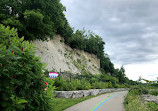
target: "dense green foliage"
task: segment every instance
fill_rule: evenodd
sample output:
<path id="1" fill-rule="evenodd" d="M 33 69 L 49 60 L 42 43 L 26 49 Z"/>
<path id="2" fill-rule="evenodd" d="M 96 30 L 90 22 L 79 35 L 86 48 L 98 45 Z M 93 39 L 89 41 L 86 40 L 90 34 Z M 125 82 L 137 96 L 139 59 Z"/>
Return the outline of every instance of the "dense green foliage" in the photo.
<path id="1" fill-rule="evenodd" d="M 138 87 L 134 87 L 129 90 L 129 92 L 126 97 L 124 103 L 126 110 L 127 111 L 157 111 L 158 109 L 158 104 L 151 102 L 143 103 L 141 97 L 139 96 L 143 94 L 147 94 L 149 93 L 147 89 L 144 87 L 136 86 Z"/>
<path id="2" fill-rule="evenodd" d="M 111 62 L 110 59 L 107 54 L 104 54 L 104 48 L 105 42 L 103 42 L 102 38 L 96 34 L 92 32 L 88 31 L 87 33 L 84 29 L 82 30 L 78 30 L 74 33 L 72 38 L 69 41 L 70 46 L 73 48 L 75 48 L 86 51 L 87 52 L 97 55 L 98 59 L 99 58 L 101 62 L 101 67 L 105 72 L 114 73 L 114 66 Z"/>
<path id="3" fill-rule="evenodd" d="M 72 48 L 76 48 L 82 50 L 84 50 L 90 53 L 92 53 L 98 56 L 99 58 L 104 55 L 104 44 L 105 44 L 102 39 L 102 38 L 95 34 L 89 31 L 90 32 L 86 32 L 83 28 L 83 30 L 77 30 L 73 35 L 72 39 L 70 41 L 70 43 L 69 43 Z"/>
<path id="4" fill-rule="evenodd" d="M 65 43 L 69 45 L 73 48 L 74 48 L 86 51 L 93 54 L 97 55 L 100 60 L 101 71 L 105 74 L 105 73 L 109 73 L 119 79 L 120 83 L 124 83 L 128 81 L 128 78 L 125 77 L 125 73 L 120 69 L 115 69 L 114 66 L 109 57 L 108 54 L 105 54 L 104 49 L 105 42 L 103 42 L 102 38 L 96 34 L 90 31 L 82 30 L 78 30 L 74 31 L 69 25 L 65 16 L 63 12 L 67 10 L 66 9 L 60 2 L 60 0 L 2 0 L 4 1 L 0 1 L 0 23 L 5 25 L 6 26 L 14 27 L 17 28 L 19 36 L 25 36 L 25 40 L 35 40 L 37 39 L 46 40 L 49 38 L 53 38 L 54 33 L 55 34 L 60 34 L 65 39 Z"/>
<path id="5" fill-rule="evenodd" d="M 125 99 L 124 105 L 125 104 L 126 111 L 152 111 L 148 109 L 146 105 L 142 103 L 140 97 L 139 96 L 132 93 L 128 93 Z"/>
<path id="6" fill-rule="evenodd" d="M 158 104 L 157 104 L 153 102 L 147 102 L 146 104 L 149 109 L 150 107 L 150 111 L 158 111 Z"/>
<path id="7" fill-rule="evenodd" d="M 81 79 L 81 78 L 79 79 L 71 78 L 71 80 L 70 80 L 63 78 L 59 77 L 59 79 L 55 79 L 55 81 L 54 85 L 56 88 L 56 90 L 65 91 L 80 90 L 96 89 L 112 88 L 126 88 L 130 86 L 126 84 L 121 84 L 117 83 L 120 81 L 117 78 L 105 75 L 89 75 L 93 77 L 90 78 L 84 77 Z"/>
<path id="8" fill-rule="evenodd" d="M 48 94 L 43 91 L 46 86 L 45 87 L 44 79 L 42 79 L 41 75 L 44 68 L 44 66 L 39 57 L 35 57 L 35 54 L 34 49 L 32 44 L 27 41 L 24 41 L 23 38 L 20 39 L 15 29 L 14 28 L 10 29 L 8 26 L 7 28 L 0 24 L 0 100 L 0 104 L 1 110 L 8 111 L 15 111 L 19 110 L 34 111 L 34 110 L 38 111 L 42 110 L 45 111 L 50 110 Z"/>
<path id="9" fill-rule="evenodd" d="M 4 110 L 25 110 L 32 111 L 37 110 L 37 111 L 41 110 L 46 111 L 50 110 L 51 105 L 49 104 L 51 100 L 52 95 L 52 91 L 54 90 L 53 84 L 55 84 L 57 90 L 77 90 L 95 88 L 95 89 L 106 88 L 117 88 L 128 87 L 131 85 L 135 85 L 140 83 L 128 79 L 125 74 L 125 70 L 123 66 L 119 69 L 115 69 L 114 66 L 109 57 L 104 51 L 104 47 L 105 43 L 100 36 L 92 32 L 83 30 L 76 30 L 76 33 L 70 26 L 63 12 L 67 10 L 60 2 L 60 0 L 1 0 L 0 3 L 0 71 L 0 102 L 1 100 L 0 107 Z M 83 50 L 96 55 L 100 59 L 100 63 L 102 75 L 95 77 L 90 74 L 91 78 L 88 82 L 86 78 L 80 79 L 73 79 L 70 81 L 63 79 L 64 78 L 57 79 L 53 82 L 47 78 L 42 78 L 41 75 L 44 68 L 44 64 L 40 62 L 40 58 L 35 56 L 33 45 L 27 41 L 24 41 L 24 39 L 29 41 L 38 39 L 43 40 L 52 39 L 54 34 L 60 34 L 65 39 L 65 43 L 69 45 L 73 48 Z M 47 81 L 50 85 L 48 91 L 42 91 L 46 87 L 43 81 Z M 18 36 L 26 36 L 20 39 Z M 8 28 L 3 26 L 9 26 L 13 29 Z M 111 74 L 113 76 L 108 76 L 107 73 Z M 105 82 L 99 80 L 103 78 Z M 157 87 L 157 82 L 153 84 Z M 139 89 L 138 93 L 142 93 Z M 157 94 L 157 92 L 153 92 L 153 94 Z"/>
<path id="10" fill-rule="evenodd" d="M 55 33 L 59 34 L 65 37 L 66 38 L 71 37 L 71 35 L 73 31 L 71 27 L 69 25 L 67 21 L 63 12 L 64 10 L 65 12 L 65 8 L 60 2 L 60 0 L 1 0 L 0 3 L 0 23 L 4 24 L 6 26 L 10 25 L 9 26 L 17 28 L 19 36 L 25 36 L 25 39 L 28 40 L 33 40 L 37 39 L 46 40 L 48 36 L 49 37 L 52 38 Z"/>
<path id="11" fill-rule="evenodd" d="M 129 91 L 131 93 L 136 95 L 147 94 L 150 92 L 144 87 L 140 86 L 136 86 L 132 87 Z"/>
<path id="12" fill-rule="evenodd" d="M 154 90 L 150 91 L 150 94 L 156 96 L 158 96 L 158 90 Z"/>
<path id="13" fill-rule="evenodd" d="M 69 43 L 72 48 L 76 48 L 82 50 L 84 50 L 90 53 L 97 55 L 97 56 L 100 60 L 100 65 L 102 73 L 107 74 L 105 73 L 110 73 L 111 75 L 116 77 L 118 78 L 120 83 L 130 82 L 128 81 L 130 80 L 126 77 L 125 72 L 125 70 L 123 66 L 119 69 L 115 69 L 114 66 L 114 65 L 111 61 L 108 55 L 104 53 L 104 47 L 105 43 L 103 42 L 102 38 L 98 36 L 99 35 L 93 33 L 89 31 L 87 33 L 84 29 L 82 30 L 78 30 L 74 33 L 72 38 L 69 41 Z"/>

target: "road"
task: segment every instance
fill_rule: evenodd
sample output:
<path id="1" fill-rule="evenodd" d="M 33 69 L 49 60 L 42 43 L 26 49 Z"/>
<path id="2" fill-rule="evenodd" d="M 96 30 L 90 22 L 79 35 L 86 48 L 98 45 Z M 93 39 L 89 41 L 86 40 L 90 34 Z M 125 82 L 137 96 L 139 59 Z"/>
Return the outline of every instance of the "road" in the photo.
<path id="1" fill-rule="evenodd" d="M 129 91 L 120 91 L 122 92 L 118 92 L 108 93 L 104 94 L 97 97 L 92 98 L 88 100 L 86 100 L 71 107 L 63 111 L 125 111 L 123 104 L 124 100 L 124 98 L 128 92 Z"/>

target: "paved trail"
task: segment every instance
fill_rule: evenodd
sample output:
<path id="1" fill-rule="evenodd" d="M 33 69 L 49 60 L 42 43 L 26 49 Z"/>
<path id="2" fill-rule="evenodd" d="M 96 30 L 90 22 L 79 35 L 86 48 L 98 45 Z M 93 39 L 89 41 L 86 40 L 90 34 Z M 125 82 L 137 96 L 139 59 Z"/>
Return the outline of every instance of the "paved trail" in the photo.
<path id="1" fill-rule="evenodd" d="M 119 92 L 116 92 L 104 94 L 97 97 L 92 98 L 88 100 L 86 100 L 71 107 L 65 110 L 66 111 L 125 111 L 123 104 L 124 98 L 128 91 L 123 91 Z"/>

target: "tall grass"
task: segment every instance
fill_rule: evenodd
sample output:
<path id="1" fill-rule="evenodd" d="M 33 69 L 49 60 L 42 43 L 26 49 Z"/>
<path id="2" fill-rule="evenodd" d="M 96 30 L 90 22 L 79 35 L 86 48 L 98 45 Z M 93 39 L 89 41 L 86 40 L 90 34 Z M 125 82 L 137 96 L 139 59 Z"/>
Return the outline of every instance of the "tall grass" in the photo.
<path id="1" fill-rule="evenodd" d="M 148 103 L 142 102 L 142 101 L 140 97 L 141 94 L 148 94 L 148 92 L 145 88 L 139 87 L 135 87 L 130 89 L 128 94 L 127 95 L 125 99 L 124 104 L 126 111 L 158 111 L 158 104 L 151 102 L 146 102 Z"/>
<path id="2" fill-rule="evenodd" d="M 150 111 L 145 104 L 142 103 L 140 97 L 137 95 L 133 95 L 135 94 L 128 93 L 128 95 L 126 96 L 124 104 L 125 104 L 126 111 Z"/>
<path id="3" fill-rule="evenodd" d="M 158 91 L 156 90 L 152 90 L 150 93 L 151 95 L 158 96 Z"/>

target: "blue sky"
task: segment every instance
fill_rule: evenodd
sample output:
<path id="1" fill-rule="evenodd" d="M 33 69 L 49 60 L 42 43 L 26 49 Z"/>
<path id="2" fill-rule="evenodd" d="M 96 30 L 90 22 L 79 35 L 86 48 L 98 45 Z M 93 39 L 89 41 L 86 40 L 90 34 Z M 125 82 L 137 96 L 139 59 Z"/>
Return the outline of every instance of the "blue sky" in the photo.
<path id="1" fill-rule="evenodd" d="M 146 79 L 153 80 L 158 76 L 158 16 L 157 12 L 158 8 L 158 1 L 156 0 L 98 0 L 61 0 L 62 4 L 66 6 L 66 10 L 65 14 L 71 26 L 77 29 L 82 29 L 85 27 L 86 30 L 90 30 L 102 37 L 106 44 L 105 47 L 105 52 L 109 54 L 111 60 L 115 65 L 115 67 L 119 67 L 122 65 L 124 65 L 126 72 L 126 74 L 129 79 L 138 80 L 139 76 Z"/>

